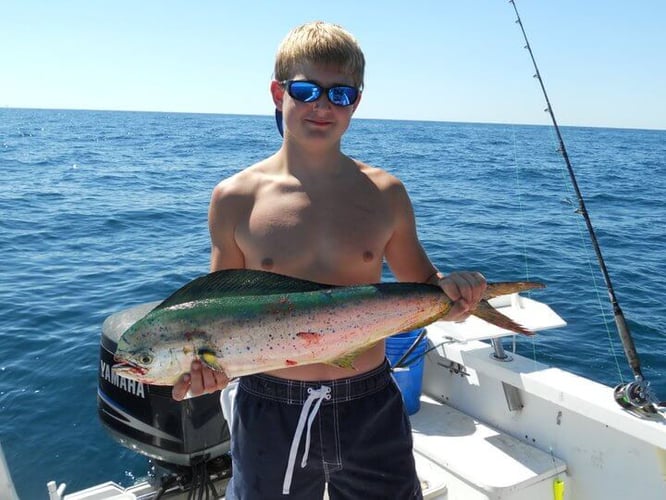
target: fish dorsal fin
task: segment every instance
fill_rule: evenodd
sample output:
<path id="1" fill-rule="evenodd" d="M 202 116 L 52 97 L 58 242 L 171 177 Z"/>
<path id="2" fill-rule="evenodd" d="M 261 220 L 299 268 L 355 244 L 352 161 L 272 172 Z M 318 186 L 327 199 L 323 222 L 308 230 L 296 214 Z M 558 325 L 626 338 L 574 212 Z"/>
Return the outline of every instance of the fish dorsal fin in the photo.
<path id="1" fill-rule="evenodd" d="M 337 287 L 333 285 L 327 285 L 265 271 L 242 269 L 230 269 L 213 272 L 194 279 L 179 289 L 157 306 L 155 310 L 193 301 L 236 296 L 256 296 L 286 293 L 315 291 Z"/>
<path id="2" fill-rule="evenodd" d="M 538 282 L 496 282 L 494 283 L 489 283 L 483 297 L 486 300 L 499 296 L 522 292 L 534 289 L 538 289 L 545 288 L 545 284 Z"/>

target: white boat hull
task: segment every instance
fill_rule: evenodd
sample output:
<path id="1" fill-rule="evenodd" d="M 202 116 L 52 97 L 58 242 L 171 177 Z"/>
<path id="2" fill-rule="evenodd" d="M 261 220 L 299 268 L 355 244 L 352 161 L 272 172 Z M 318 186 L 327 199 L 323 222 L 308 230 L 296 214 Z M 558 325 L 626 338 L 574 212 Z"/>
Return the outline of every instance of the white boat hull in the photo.
<path id="1" fill-rule="evenodd" d="M 666 499 L 666 424 L 662 421 L 644 420 L 620 408 L 614 400 L 612 389 L 562 370 L 556 369 L 516 355 L 507 363 L 493 358 L 493 348 L 485 342 L 471 341 L 466 343 L 447 343 L 429 354 L 426 361 L 423 393 L 460 411 L 477 424 L 469 427 L 467 435 L 453 438 L 467 442 L 459 448 L 478 449 L 476 441 L 486 439 L 501 442 L 504 434 L 540 451 L 552 460 L 551 474 L 543 477 L 551 492 L 546 498 L 553 498 L 552 479 L 564 480 L 566 500 L 613 499 L 635 498 L 639 493 L 641 500 Z M 484 483 L 477 475 L 482 474 L 489 481 L 498 474 L 496 468 L 515 466 L 516 457 L 507 452 L 504 462 L 496 459 L 487 464 L 481 456 L 476 457 L 476 483 Z M 447 324 L 439 323 L 429 327 L 428 338 L 435 344 L 448 339 Z M 508 406 L 503 384 L 514 387 L 523 405 L 522 409 L 511 411 Z M 449 473 L 455 476 L 464 458 L 454 458 L 456 464 Z M 450 481 L 449 498 L 469 498 L 458 495 Z M 493 439 L 483 435 L 487 426 L 497 432 Z M 496 498 L 523 498 L 517 495 Z M 458 369 L 463 369 L 466 375 L 461 375 Z M 560 461 L 566 470 L 560 470 Z M 419 436 L 415 435 L 418 449 Z M 529 459 L 524 465 L 530 467 Z"/>

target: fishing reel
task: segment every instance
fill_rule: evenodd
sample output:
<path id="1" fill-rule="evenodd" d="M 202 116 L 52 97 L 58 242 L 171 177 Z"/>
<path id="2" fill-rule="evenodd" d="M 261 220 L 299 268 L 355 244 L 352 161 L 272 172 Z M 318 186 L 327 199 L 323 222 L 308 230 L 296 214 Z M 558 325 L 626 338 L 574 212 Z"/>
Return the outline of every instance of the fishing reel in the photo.
<path id="1" fill-rule="evenodd" d="M 657 403 L 652 394 L 649 387 L 649 383 L 642 379 L 637 379 L 636 381 L 624 384 L 617 385 L 614 389 L 614 399 L 621 407 L 641 417 L 653 417 L 657 416 L 666 410 L 664 403 Z"/>

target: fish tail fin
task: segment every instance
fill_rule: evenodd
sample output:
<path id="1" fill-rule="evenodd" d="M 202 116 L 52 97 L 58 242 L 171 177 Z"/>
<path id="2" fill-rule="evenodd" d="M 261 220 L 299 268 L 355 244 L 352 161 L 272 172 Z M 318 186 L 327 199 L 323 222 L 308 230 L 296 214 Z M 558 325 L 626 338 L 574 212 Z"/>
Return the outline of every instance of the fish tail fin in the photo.
<path id="1" fill-rule="evenodd" d="M 492 324 L 504 329 L 529 336 L 534 335 L 534 332 L 513 321 L 512 319 L 506 316 L 493 307 L 487 300 L 482 299 L 472 313 L 474 315 Z"/>
<path id="2" fill-rule="evenodd" d="M 544 283 L 524 281 L 526 282 L 506 282 L 488 283 L 486 290 L 483 296 L 483 299 L 487 300 L 498 296 L 521 292 L 536 289 L 545 288 Z"/>

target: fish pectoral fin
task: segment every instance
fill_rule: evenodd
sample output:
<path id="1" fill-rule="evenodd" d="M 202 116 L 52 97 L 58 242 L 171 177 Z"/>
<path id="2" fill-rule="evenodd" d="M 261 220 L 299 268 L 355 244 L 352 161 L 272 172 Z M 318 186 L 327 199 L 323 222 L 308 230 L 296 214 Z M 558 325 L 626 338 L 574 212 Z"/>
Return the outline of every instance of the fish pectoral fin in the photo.
<path id="1" fill-rule="evenodd" d="M 327 364 L 335 366 L 342 368 L 348 368 L 355 369 L 353 362 L 359 354 L 355 351 L 354 353 L 350 353 L 326 363 Z"/>
<path id="2" fill-rule="evenodd" d="M 210 368 L 215 371 L 223 371 L 223 367 L 219 364 L 217 356 L 215 351 L 209 348 L 204 347 L 199 349 L 197 353 L 199 359 L 202 363 Z"/>
<path id="3" fill-rule="evenodd" d="M 515 322 L 510 318 L 506 316 L 493 307 L 487 300 L 481 300 L 472 312 L 472 314 L 487 322 L 504 329 L 530 336 L 535 334 L 532 331 Z"/>
<path id="4" fill-rule="evenodd" d="M 340 357 L 330 361 L 325 364 L 336 366 L 342 368 L 347 368 L 356 369 L 353 363 L 356 358 L 361 354 L 371 348 L 374 344 L 367 346 L 362 348 L 348 353 Z"/>

